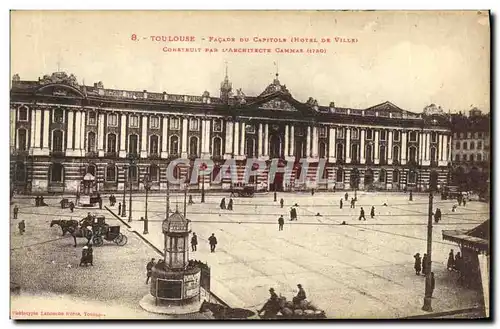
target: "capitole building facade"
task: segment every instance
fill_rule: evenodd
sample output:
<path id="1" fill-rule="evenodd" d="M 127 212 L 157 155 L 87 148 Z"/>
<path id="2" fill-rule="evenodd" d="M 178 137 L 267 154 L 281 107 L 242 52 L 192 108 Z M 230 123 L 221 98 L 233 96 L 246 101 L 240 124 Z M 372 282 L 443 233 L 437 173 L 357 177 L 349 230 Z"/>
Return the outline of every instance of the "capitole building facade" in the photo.
<path id="1" fill-rule="evenodd" d="M 442 186 L 448 184 L 451 153 L 450 118 L 441 111 L 414 113 L 404 110 L 389 102 L 362 109 L 338 107 L 332 102 L 329 106 L 320 106 L 312 97 L 305 103 L 295 99 L 277 75 L 259 96 L 247 96 L 239 89 L 234 93 L 227 74 L 221 84 L 219 97 L 213 97 L 206 91 L 197 96 L 141 91 L 106 89 L 101 82 L 89 86 L 78 84 L 75 75 L 57 72 L 34 81 L 25 81 L 15 74 L 11 84 L 10 121 L 11 184 L 19 193 L 77 192 L 86 172 L 95 176 L 96 188 L 100 191 L 111 192 L 126 189 L 143 190 L 142 178 L 147 173 L 154 191 L 167 189 L 166 169 L 169 163 L 178 158 L 204 158 L 213 160 L 212 174 L 204 176 L 203 187 L 208 190 L 228 190 L 234 186 L 228 178 L 216 183 L 214 179 L 225 159 L 234 159 L 239 177 L 243 175 L 247 158 L 259 158 L 269 166 L 272 159 L 279 158 L 281 167 L 290 162 L 295 162 L 292 172 L 277 175 L 270 182 L 267 168 L 248 183 L 260 190 L 303 190 L 313 188 L 319 190 L 377 189 L 382 190 L 415 189 L 425 190 L 432 186 Z M 315 180 L 319 158 L 327 160 L 321 183 Z M 308 165 L 306 182 L 298 181 L 302 168 L 298 161 L 306 157 Z M 180 178 L 189 176 L 190 166 L 178 165 L 173 175 Z M 201 189 L 201 180 L 188 188 Z M 170 189 L 181 189 L 180 184 L 169 184 Z"/>

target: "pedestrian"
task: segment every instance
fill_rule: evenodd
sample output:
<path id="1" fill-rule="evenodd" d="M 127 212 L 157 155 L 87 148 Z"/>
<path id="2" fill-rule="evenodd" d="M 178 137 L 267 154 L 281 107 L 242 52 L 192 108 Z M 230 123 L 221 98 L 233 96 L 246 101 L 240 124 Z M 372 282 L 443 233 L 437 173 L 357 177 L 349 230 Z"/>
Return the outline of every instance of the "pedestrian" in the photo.
<path id="1" fill-rule="evenodd" d="M 350 207 L 354 209 L 355 207 L 355 199 L 353 198 L 351 198 L 351 206 Z"/>
<path id="2" fill-rule="evenodd" d="M 336 191 L 336 185 L 334 185 L 333 188 L 333 193 L 337 192 Z"/>
<path id="3" fill-rule="evenodd" d="M 113 206 L 113 195 L 111 195 L 110 194 L 109 199 L 110 206 Z"/>
<path id="4" fill-rule="evenodd" d="M 35 206 L 38 207 L 40 206 L 40 201 L 39 196 L 36 196 L 35 199 Z"/>
<path id="5" fill-rule="evenodd" d="M 284 200 L 282 197 L 280 200 L 280 207 L 283 208 L 284 206 Z"/>
<path id="6" fill-rule="evenodd" d="M 422 267 L 422 261 L 419 253 L 416 253 L 414 256 L 415 260 L 414 267 L 416 275 L 420 275 L 420 274 Z"/>
<path id="7" fill-rule="evenodd" d="M 196 233 L 193 233 L 193 235 L 191 239 L 191 243 L 192 251 L 197 251 L 197 247 L 198 241 Z"/>
<path id="8" fill-rule="evenodd" d="M 102 198 L 99 198 L 98 201 L 99 205 L 99 209 L 102 209 L 102 205 L 103 203 Z"/>
<path id="9" fill-rule="evenodd" d="M 361 207 L 359 219 L 360 221 L 362 217 L 366 222 L 365 213 L 363 207 Z"/>
<path id="10" fill-rule="evenodd" d="M 425 277 L 428 273 L 428 258 L 427 254 L 424 254 L 423 258 L 422 259 L 422 273 Z"/>
<path id="11" fill-rule="evenodd" d="M 413 195 L 411 190 L 410 189 L 409 197 L 409 201 L 413 201 Z"/>
<path id="12" fill-rule="evenodd" d="M 152 258 L 150 262 L 148 262 L 146 266 L 147 274 L 146 284 L 148 284 L 149 281 L 152 273 L 152 270 L 155 265 L 155 258 Z"/>
<path id="13" fill-rule="evenodd" d="M 88 247 L 87 254 L 88 252 L 87 257 L 87 262 L 90 263 L 91 266 L 93 266 L 93 249 L 91 243 Z"/>
<path id="14" fill-rule="evenodd" d="M 82 254 L 79 266 L 86 265 L 88 264 L 88 247 L 86 244 L 82 249 Z"/>
<path id="15" fill-rule="evenodd" d="M 439 208 L 437 208 L 435 212 L 434 217 L 435 223 L 438 223 L 441 218 L 441 212 Z"/>
<path id="16" fill-rule="evenodd" d="M 23 220 L 21 220 L 18 225 L 18 228 L 21 235 L 23 235 L 25 231 L 25 221 Z"/>
<path id="17" fill-rule="evenodd" d="M 189 195 L 189 199 L 188 204 L 190 205 L 194 204 L 194 202 L 192 196 L 193 195 Z"/>
<path id="18" fill-rule="evenodd" d="M 13 209 L 13 218 L 16 219 L 17 219 L 18 215 L 18 213 L 19 209 L 17 205 L 15 205 L 15 207 Z"/>
<path id="19" fill-rule="evenodd" d="M 371 208 L 371 210 L 370 215 L 372 219 L 374 218 L 375 214 L 375 209 L 373 205 Z"/>
<path id="20" fill-rule="evenodd" d="M 297 221 L 297 211 L 295 207 L 294 206 L 291 210 L 292 219 L 296 221 Z"/>
<path id="21" fill-rule="evenodd" d="M 431 289 L 430 293 L 431 297 L 432 297 L 434 289 L 435 289 L 435 279 L 434 274 L 433 272 L 429 273 L 431 274 Z"/>
<path id="22" fill-rule="evenodd" d="M 343 200 L 341 197 L 340 202 L 340 209 L 344 208 L 343 207 Z"/>
<path id="23" fill-rule="evenodd" d="M 466 198 L 463 198 L 463 205 L 465 208 L 466 204 Z"/>
<path id="24" fill-rule="evenodd" d="M 209 238 L 208 240 L 210 245 L 210 252 L 213 253 L 215 252 L 216 247 L 217 243 L 217 239 L 214 234 L 213 232 L 212 234 Z"/>
<path id="25" fill-rule="evenodd" d="M 452 212 L 456 212 L 457 205 L 453 205 L 452 208 Z"/>
<path id="26" fill-rule="evenodd" d="M 75 212 L 74 211 L 75 206 L 73 202 L 71 201 L 69 204 L 69 208 L 71 212 Z"/>
<path id="27" fill-rule="evenodd" d="M 275 190 L 274 195 L 274 202 L 278 201 L 277 200 L 277 193 Z"/>
<path id="28" fill-rule="evenodd" d="M 453 249 L 451 249 L 449 255 L 447 263 L 447 269 L 450 271 L 454 270 L 455 266 L 455 261 Z"/>
<path id="29" fill-rule="evenodd" d="M 121 215 L 121 209 L 122 207 L 120 202 L 118 205 L 118 215 Z"/>
<path id="30" fill-rule="evenodd" d="M 311 195 L 314 196 L 315 191 L 313 187 L 311 190 Z"/>
<path id="31" fill-rule="evenodd" d="M 457 252 L 455 256 L 455 263 L 454 261 L 455 270 L 459 272 L 462 272 L 462 260 L 461 253 L 459 252 Z"/>
<path id="32" fill-rule="evenodd" d="M 301 285 L 302 284 L 298 284 L 297 286 L 298 288 L 298 292 L 296 296 L 292 299 L 293 304 L 297 305 L 298 304 L 303 300 L 306 300 L 306 294 L 304 290 Z"/>
<path id="33" fill-rule="evenodd" d="M 282 231 L 283 229 L 284 224 L 284 220 L 283 215 L 281 215 L 278 220 L 279 227 L 279 231 Z"/>
<path id="34" fill-rule="evenodd" d="M 224 210 L 226 209 L 225 202 L 225 198 L 222 198 L 220 204 L 220 209 Z"/>
<path id="35" fill-rule="evenodd" d="M 230 200 L 229 200 L 227 209 L 231 211 L 233 210 L 233 200 L 231 197 Z"/>
<path id="36" fill-rule="evenodd" d="M 345 201 L 348 201 L 348 193 L 346 192 L 344 196 L 345 197 Z"/>

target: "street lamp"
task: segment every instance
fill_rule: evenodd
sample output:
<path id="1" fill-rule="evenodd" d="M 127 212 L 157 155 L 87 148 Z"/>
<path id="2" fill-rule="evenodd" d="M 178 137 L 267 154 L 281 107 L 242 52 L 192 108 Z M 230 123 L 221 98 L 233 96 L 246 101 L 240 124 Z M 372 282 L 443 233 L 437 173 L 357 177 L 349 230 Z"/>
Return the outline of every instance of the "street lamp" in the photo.
<path id="1" fill-rule="evenodd" d="M 145 191 L 145 208 L 144 227 L 143 234 L 148 234 L 148 191 L 150 190 L 151 186 L 151 182 L 148 174 L 145 174 L 143 178 L 143 183 Z"/>
<path id="2" fill-rule="evenodd" d="M 205 203 L 205 171 L 207 168 L 207 167 L 206 163 L 202 163 L 200 166 L 200 168 L 203 172 L 202 179 L 202 184 L 201 199 L 201 203 Z"/>
<path id="3" fill-rule="evenodd" d="M 126 203 L 125 199 L 126 195 L 127 180 L 129 179 L 128 170 L 129 167 L 126 165 L 124 165 L 124 178 L 123 195 L 123 199 L 122 204 L 120 217 L 126 217 Z"/>
<path id="4" fill-rule="evenodd" d="M 129 215 L 128 222 L 132 222 L 132 182 L 130 172 L 129 173 L 129 189 L 130 187 L 129 194 Z M 135 156 L 132 154 L 130 154 L 129 159 L 130 167 L 135 166 Z M 137 178 L 138 171 L 137 166 L 136 169 L 136 176 Z"/>
<path id="5" fill-rule="evenodd" d="M 432 187 L 429 191 L 429 203 L 428 214 L 427 237 L 427 257 L 428 265 L 427 263 L 428 271 L 426 274 L 425 289 L 424 306 L 423 304 L 422 310 L 429 312 L 432 312 L 432 294 L 431 283 L 432 261 L 431 255 L 432 253 L 432 218 L 433 202 L 433 198 Z"/>

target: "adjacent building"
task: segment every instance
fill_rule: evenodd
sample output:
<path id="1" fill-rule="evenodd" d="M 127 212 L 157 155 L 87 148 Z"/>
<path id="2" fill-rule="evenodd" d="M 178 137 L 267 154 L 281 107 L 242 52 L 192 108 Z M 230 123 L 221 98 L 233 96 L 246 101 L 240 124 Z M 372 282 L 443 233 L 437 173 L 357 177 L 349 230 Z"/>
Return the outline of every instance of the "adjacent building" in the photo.
<path id="1" fill-rule="evenodd" d="M 217 190 L 232 188 L 231 181 L 213 182 L 225 159 L 236 160 L 238 176 L 242 178 L 247 158 L 258 158 L 270 165 L 270 160 L 278 158 L 281 166 L 294 162 L 293 172 L 278 175 L 270 182 L 267 170 L 249 183 L 261 190 L 344 189 L 427 189 L 448 184 L 451 155 L 451 139 L 450 118 L 440 109 L 427 109 L 421 113 L 412 113 L 387 102 L 367 108 L 337 107 L 334 102 L 322 107 L 313 97 L 306 102 L 296 100 L 278 76 L 257 96 L 247 96 L 240 88 L 234 93 L 227 74 L 221 84 L 218 98 L 206 91 L 196 95 L 183 95 L 164 92 L 134 91 L 104 88 L 102 81 L 90 86 L 77 83 L 75 75 L 57 72 L 34 81 L 22 80 L 17 74 L 12 79 L 10 110 L 11 183 L 16 190 L 28 192 L 74 192 L 79 191 L 82 177 L 88 172 L 95 176 L 97 189 L 101 191 L 118 191 L 131 184 L 133 189 L 143 189 L 142 178 L 148 173 L 154 191 L 166 189 L 166 167 L 175 158 L 195 159 L 199 157 L 213 160 L 213 173 L 190 187 Z M 299 158 L 306 158 L 309 165 L 307 172 L 308 183 L 301 183 L 297 179 L 301 172 Z M 320 183 L 315 179 L 319 159 L 326 159 L 326 169 L 322 174 L 324 182 Z M 173 172 L 176 177 L 188 177 L 190 166 L 177 166 Z M 174 184 L 173 189 L 182 187 Z"/>

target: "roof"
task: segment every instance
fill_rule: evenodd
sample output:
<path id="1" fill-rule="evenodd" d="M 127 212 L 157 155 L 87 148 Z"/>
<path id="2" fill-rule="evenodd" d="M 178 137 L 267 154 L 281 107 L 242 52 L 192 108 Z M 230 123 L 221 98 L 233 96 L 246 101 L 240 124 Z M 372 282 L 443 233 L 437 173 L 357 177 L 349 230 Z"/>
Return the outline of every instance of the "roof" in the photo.
<path id="1" fill-rule="evenodd" d="M 460 244 L 466 248 L 473 249 L 479 252 L 484 252 L 489 253 L 489 243 L 490 221 L 488 220 L 474 228 L 469 230 L 443 230 L 442 233 L 443 240 L 454 242 Z"/>
<path id="2" fill-rule="evenodd" d="M 167 231 L 172 232 L 187 232 L 188 230 L 188 226 L 189 220 L 185 219 L 183 215 L 181 215 L 177 210 L 170 216 L 169 217 L 167 223 Z"/>

